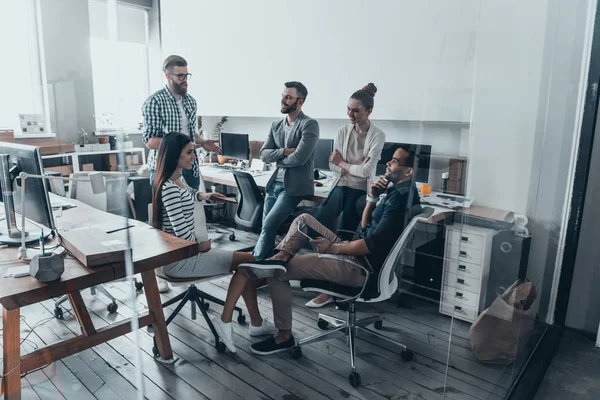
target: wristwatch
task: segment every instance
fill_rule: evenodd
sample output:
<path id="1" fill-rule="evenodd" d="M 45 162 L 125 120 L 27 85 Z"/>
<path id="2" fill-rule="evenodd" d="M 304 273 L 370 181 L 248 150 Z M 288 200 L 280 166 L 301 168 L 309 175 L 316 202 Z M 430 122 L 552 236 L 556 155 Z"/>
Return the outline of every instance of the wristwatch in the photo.
<path id="1" fill-rule="evenodd" d="M 367 193 L 366 199 L 368 202 L 377 203 L 379 200 L 379 198 L 374 198 L 372 197 L 368 194 Z"/>

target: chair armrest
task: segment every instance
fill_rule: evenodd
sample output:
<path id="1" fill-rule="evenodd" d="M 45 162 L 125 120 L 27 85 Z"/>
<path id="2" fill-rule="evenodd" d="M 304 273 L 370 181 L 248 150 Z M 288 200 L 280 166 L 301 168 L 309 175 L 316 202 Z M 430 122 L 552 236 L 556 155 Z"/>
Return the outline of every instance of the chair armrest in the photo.
<path id="1" fill-rule="evenodd" d="M 341 262 L 355 266 L 363 270 L 366 275 L 365 280 L 360 292 L 355 296 L 351 298 L 337 301 L 340 303 L 344 303 L 353 301 L 360 297 L 363 293 L 369 280 L 369 278 L 373 272 L 372 268 L 367 260 L 368 269 L 359 263 L 353 261 L 348 259 L 349 258 L 341 257 L 336 255 L 328 254 L 319 254 L 319 257 L 322 258 L 332 259 Z"/>

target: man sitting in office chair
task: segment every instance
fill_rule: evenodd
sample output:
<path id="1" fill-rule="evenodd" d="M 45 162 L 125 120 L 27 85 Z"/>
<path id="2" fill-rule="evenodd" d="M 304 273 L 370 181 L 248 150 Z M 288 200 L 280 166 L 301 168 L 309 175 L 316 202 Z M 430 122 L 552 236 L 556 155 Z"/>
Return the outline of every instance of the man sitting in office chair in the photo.
<path id="1" fill-rule="evenodd" d="M 263 260 L 272 255 L 277 230 L 289 215 L 304 198 L 314 194 L 314 155 L 319 136 L 319 126 L 317 122 L 303 113 L 302 108 L 307 96 L 307 89 L 301 82 L 286 82 L 281 101 L 281 113 L 285 114 L 285 119 L 274 122 L 271 126 L 268 137 L 260 151 L 261 161 L 268 163 L 276 163 L 277 169 L 266 186 L 266 194 L 264 202 L 262 229 L 253 253 L 254 257 L 258 260 Z"/>
<path id="2" fill-rule="evenodd" d="M 401 146 L 395 151 L 392 159 L 387 164 L 386 174 L 378 178 L 370 187 L 362 217 L 361 226 L 365 239 L 344 242 L 308 214 L 304 214 L 295 219 L 286 236 L 277 247 L 278 253 L 274 256 L 261 262 L 241 264 L 239 268 L 269 269 L 284 265 L 287 271 L 284 275 L 267 279 L 272 299 L 275 324 L 278 329 L 277 335 L 251 345 L 253 353 L 260 355 L 267 355 L 290 349 L 296 345 L 291 329 L 292 319 L 292 294 L 289 280 L 315 279 L 324 280 L 347 286 L 360 287 L 364 284 L 365 277 L 361 269 L 350 264 L 333 259 L 319 257 L 319 253 L 341 255 L 354 263 L 362 263 L 360 256 L 365 256 L 374 270 L 376 276 L 396 242 L 401 235 L 415 206 L 420 205 L 420 198 L 412 178 L 415 153 Z M 304 245 L 308 237 L 312 237 L 311 243 L 317 253 L 294 256 Z M 366 290 L 373 290 L 374 281 L 368 284 Z M 386 196 L 379 202 L 379 197 L 385 192 Z"/>

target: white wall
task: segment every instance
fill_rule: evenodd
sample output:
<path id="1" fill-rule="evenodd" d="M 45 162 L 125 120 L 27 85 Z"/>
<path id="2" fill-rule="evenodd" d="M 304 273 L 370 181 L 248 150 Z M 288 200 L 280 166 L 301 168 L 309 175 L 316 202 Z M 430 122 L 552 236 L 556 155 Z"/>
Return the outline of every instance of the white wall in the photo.
<path id="1" fill-rule="evenodd" d="M 90 48 L 90 31 L 88 15 L 88 1 L 72 0 L 40 0 L 44 51 L 52 127 L 59 140 L 70 142 L 77 140 L 79 128 L 83 128 L 88 132 L 95 132 L 93 87 Z"/>
<path id="2" fill-rule="evenodd" d="M 0 127 L 12 129 L 17 133 L 21 133 L 19 114 L 44 114 L 41 71 L 40 67 L 39 46 L 37 35 L 35 4 L 35 0 L 22 0 L 17 2 L 9 1 L 0 1 L 0 53 L 2 60 L 0 64 L 0 90 L 2 94 L 0 100 Z"/>
<path id="3" fill-rule="evenodd" d="M 481 2 L 481 11 L 477 36 L 477 47 L 475 67 L 474 101 L 470 140 L 468 185 L 470 193 L 479 204 L 525 214 L 531 185 L 530 178 L 534 149 L 533 144 L 537 118 L 543 53 L 545 38 L 547 0 L 486 0 Z"/>
<path id="4" fill-rule="evenodd" d="M 543 50 L 545 38 L 547 0 L 533 0 L 525 2 L 514 0 L 456 1 L 443 1 L 443 7 L 437 2 L 378 2 L 388 6 L 390 15 L 371 16 L 368 12 L 384 10 L 372 4 L 359 2 L 363 19 L 355 18 L 339 21 L 335 16 L 346 15 L 345 7 L 334 8 L 331 2 L 319 3 L 322 14 L 327 14 L 336 26 L 362 20 L 379 21 L 378 26 L 391 26 L 392 22 L 384 23 L 391 15 L 397 25 L 411 21 L 409 26 L 420 25 L 431 31 L 425 35 L 420 29 L 410 35 L 410 46 L 397 36 L 400 32 L 390 29 L 388 35 L 359 48 L 366 49 L 373 55 L 368 68 L 362 68 L 361 79 L 354 82 L 343 77 L 349 68 L 333 69 L 333 78 L 326 67 L 338 54 L 336 46 L 330 46 L 328 56 L 316 61 L 322 74 L 321 79 L 308 85 L 309 93 L 305 109 L 308 114 L 319 119 L 324 137 L 332 136 L 341 124 L 346 101 L 352 91 L 373 80 L 379 87 L 373 118 L 387 120 L 381 123 L 388 134 L 388 140 L 432 144 L 434 153 L 451 156 L 469 156 L 468 194 L 474 197 L 477 204 L 525 213 L 531 186 L 530 180 L 539 97 Z M 229 71 L 230 59 L 204 57 L 214 43 L 219 43 L 222 36 L 234 37 L 242 41 L 251 36 L 248 30 L 238 31 L 237 25 L 219 21 L 221 29 L 206 37 L 210 44 L 194 35 L 202 56 L 195 59 L 197 51 L 181 39 L 176 47 L 173 34 L 182 37 L 180 29 L 171 29 L 174 9 L 189 0 L 179 0 L 162 3 L 163 56 L 178 51 L 190 61 L 190 72 L 196 72 L 189 91 L 199 99 L 199 115 L 239 115 L 239 100 L 243 100 L 250 116 L 255 112 L 254 103 L 270 103 L 269 110 L 261 115 L 272 119 L 244 117 L 231 119 L 227 129 L 266 134 L 269 121 L 278 117 L 278 94 L 283 81 L 295 78 L 287 74 L 290 64 L 281 53 L 280 62 L 259 74 L 248 74 L 247 63 L 274 50 L 268 46 L 250 46 L 244 53 L 234 53 L 232 48 L 220 49 L 237 56 L 236 71 Z M 473 88 L 473 103 L 468 105 L 466 121 L 472 121 L 470 135 L 465 135 L 465 129 L 451 129 L 442 125 L 433 127 L 405 120 L 427 120 L 416 112 L 405 118 L 388 118 L 391 99 L 384 92 L 392 92 L 396 101 L 393 106 L 402 109 L 409 103 L 424 116 L 429 115 L 423 97 L 398 81 L 385 84 L 369 77 L 378 73 L 390 75 L 411 70 L 414 85 L 427 91 L 432 82 L 413 72 L 425 53 L 435 49 L 437 66 L 444 66 L 444 59 L 429 35 L 449 33 L 448 24 L 434 29 L 430 21 L 446 21 L 439 16 L 450 8 L 452 12 L 448 15 L 465 26 L 454 32 L 461 38 L 453 42 L 446 34 L 447 45 L 456 65 L 462 63 L 462 72 L 444 76 L 464 88 Z M 238 91 L 229 93 L 230 87 L 213 74 L 215 68 L 227 71 L 231 81 L 238 76 L 258 86 L 250 92 L 250 99 Z M 315 37 L 311 32 L 298 35 L 298 54 L 336 35 L 337 28 L 331 34 Z M 232 112 L 209 104 L 218 88 L 224 89 Z M 286 29 L 288 25 L 299 32 L 298 23 L 289 16 L 275 22 L 281 37 L 288 38 Z M 261 8 L 246 11 L 244 18 L 251 21 L 258 13 L 270 13 L 271 2 L 261 2 Z M 450 107 L 462 101 L 459 95 L 440 99 L 439 106 L 446 105 Z M 378 62 L 380 55 L 392 52 L 399 57 L 393 61 Z M 474 49 L 465 48 L 466 36 L 474 37 Z M 278 86 L 264 80 L 266 75 L 277 77 Z M 336 39 L 350 44 L 358 35 Z M 343 81 L 345 86 L 331 88 L 331 79 L 337 84 Z M 320 87 L 328 87 L 328 93 L 319 95 Z M 360 65 L 360 59 L 346 64 Z M 206 2 L 197 2 L 200 11 Z M 257 90 L 262 97 L 255 100 Z M 338 110 L 333 119 L 333 108 Z"/>
<path id="5" fill-rule="evenodd" d="M 161 2 L 163 55 L 180 54 L 187 59 L 197 77 L 207 77 L 197 83 L 199 108 L 209 115 L 222 115 L 260 117 L 277 117 L 278 93 L 284 81 L 299 80 L 308 87 L 311 109 L 307 111 L 315 118 L 343 118 L 348 94 L 371 81 L 379 86 L 377 114 L 375 118 L 403 120 L 467 121 L 470 114 L 475 31 L 479 0 L 381 0 L 377 1 L 355 0 L 264 0 L 258 1 L 236 0 L 217 1 L 207 0 L 170 0 Z"/>

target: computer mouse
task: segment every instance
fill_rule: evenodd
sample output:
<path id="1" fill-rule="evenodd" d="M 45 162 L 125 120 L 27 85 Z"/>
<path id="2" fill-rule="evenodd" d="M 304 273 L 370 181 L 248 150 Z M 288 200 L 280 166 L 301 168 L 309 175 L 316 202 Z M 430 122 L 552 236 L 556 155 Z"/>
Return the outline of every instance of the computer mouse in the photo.
<path id="1" fill-rule="evenodd" d="M 322 187 L 323 185 L 323 183 L 317 181 L 313 183 L 315 184 L 314 185 L 318 187 Z"/>

